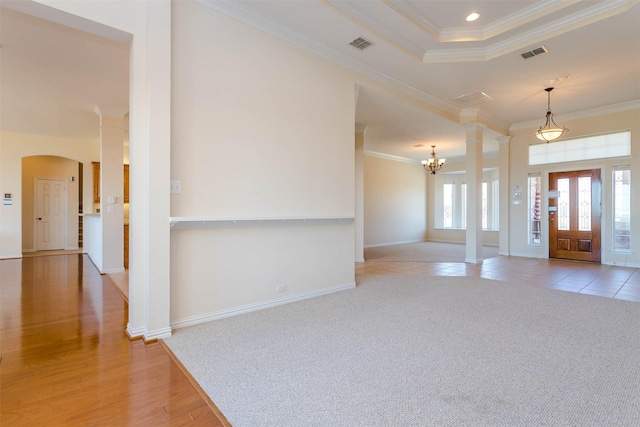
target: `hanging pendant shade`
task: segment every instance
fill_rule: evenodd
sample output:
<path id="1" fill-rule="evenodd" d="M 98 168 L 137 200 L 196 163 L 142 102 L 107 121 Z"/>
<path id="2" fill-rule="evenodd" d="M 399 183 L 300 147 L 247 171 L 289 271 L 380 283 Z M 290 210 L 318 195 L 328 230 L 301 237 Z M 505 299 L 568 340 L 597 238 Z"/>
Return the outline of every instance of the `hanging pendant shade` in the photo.
<path id="1" fill-rule="evenodd" d="M 566 127 L 562 127 L 556 124 L 553 118 L 553 114 L 550 107 L 550 92 L 555 88 L 551 87 L 544 90 L 548 92 L 548 107 L 546 115 L 546 121 L 544 125 L 540 127 L 536 134 L 537 138 L 548 143 L 558 138 L 564 134 L 568 130 Z"/>

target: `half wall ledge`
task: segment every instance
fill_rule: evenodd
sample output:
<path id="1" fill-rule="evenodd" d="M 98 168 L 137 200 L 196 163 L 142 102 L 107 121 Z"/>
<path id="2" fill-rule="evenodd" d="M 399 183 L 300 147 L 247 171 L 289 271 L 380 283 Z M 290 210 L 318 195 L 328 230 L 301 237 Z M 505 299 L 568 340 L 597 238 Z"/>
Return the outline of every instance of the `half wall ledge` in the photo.
<path id="1" fill-rule="evenodd" d="M 338 215 L 336 216 L 303 216 L 269 217 L 229 217 L 207 216 L 198 216 L 170 217 L 170 225 L 171 229 L 188 229 L 199 228 L 222 227 L 231 227 L 235 225 L 242 226 L 251 226 L 263 224 L 285 224 L 298 225 L 306 223 L 320 224 L 323 223 L 348 223 L 354 221 L 355 215 Z"/>

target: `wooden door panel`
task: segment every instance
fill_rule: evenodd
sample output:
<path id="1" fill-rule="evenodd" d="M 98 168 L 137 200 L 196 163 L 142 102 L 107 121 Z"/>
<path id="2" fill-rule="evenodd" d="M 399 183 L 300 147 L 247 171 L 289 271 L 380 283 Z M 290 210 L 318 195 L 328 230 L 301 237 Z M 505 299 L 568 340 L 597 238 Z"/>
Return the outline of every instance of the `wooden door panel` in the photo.
<path id="1" fill-rule="evenodd" d="M 578 171 L 553 173 L 549 174 L 549 190 L 557 196 L 549 199 L 549 257 L 558 258 L 600 262 L 600 223 L 601 219 L 600 206 L 601 182 L 599 169 Z"/>

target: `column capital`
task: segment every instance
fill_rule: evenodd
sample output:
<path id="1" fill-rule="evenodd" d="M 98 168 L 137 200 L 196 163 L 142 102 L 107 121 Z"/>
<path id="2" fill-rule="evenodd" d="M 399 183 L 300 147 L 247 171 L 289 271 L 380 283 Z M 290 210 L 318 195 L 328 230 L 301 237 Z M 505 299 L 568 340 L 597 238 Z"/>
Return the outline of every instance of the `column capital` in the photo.
<path id="1" fill-rule="evenodd" d="M 510 142 L 511 136 L 506 136 L 503 135 L 496 137 L 496 141 L 500 144 L 507 144 Z"/>
<path id="2" fill-rule="evenodd" d="M 360 133 L 364 134 L 366 131 L 368 127 L 368 125 L 364 124 L 357 124 L 356 122 L 355 127 L 355 133 Z"/>
<path id="3" fill-rule="evenodd" d="M 484 125 L 478 122 L 471 122 L 467 123 L 461 123 L 461 126 L 467 131 L 484 131 L 487 127 Z"/>
<path id="4" fill-rule="evenodd" d="M 120 108 L 102 107 L 96 104 L 94 107 L 94 111 L 100 119 L 100 126 L 103 127 L 125 130 L 125 125 L 124 120 L 128 112 L 128 110 Z"/>
<path id="5" fill-rule="evenodd" d="M 123 108 L 111 107 L 100 106 L 96 104 L 94 107 L 94 111 L 99 117 L 108 116 L 120 119 L 124 119 L 129 110 Z"/>

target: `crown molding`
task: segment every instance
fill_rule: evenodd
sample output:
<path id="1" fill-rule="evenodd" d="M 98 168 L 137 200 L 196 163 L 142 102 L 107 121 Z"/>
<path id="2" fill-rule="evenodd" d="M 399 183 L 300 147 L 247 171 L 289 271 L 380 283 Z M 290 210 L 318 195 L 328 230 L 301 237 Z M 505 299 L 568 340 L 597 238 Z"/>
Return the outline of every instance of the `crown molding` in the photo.
<path id="1" fill-rule="evenodd" d="M 333 0 L 321 0 L 321 4 L 333 8 L 351 21 L 369 31 L 386 40 L 397 48 L 403 51 L 418 60 L 422 58 L 424 49 L 420 46 L 414 44 L 396 32 L 392 31 L 389 27 L 371 17 L 364 14 L 349 2 Z"/>
<path id="2" fill-rule="evenodd" d="M 394 0 L 381 0 L 384 4 L 409 21 L 421 30 L 433 38 L 438 40 L 441 34 L 442 28 L 432 22 L 417 9 L 409 3 L 404 3 Z"/>
<path id="3" fill-rule="evenodd" d="M 555 0 L 547 0 L 538 2 L 526 8 L 520 10 L 504 18 L 482 27 L 466 28 L 468 27 L 456 27 L 444 28 L 441 32 L 438 40 L 443 42 L 485 41 L 492 38 L 549 15 L 581 1 L 582 0 L 566 0 L 562 2 L 558 2 Z"/>
<path id="4" fill-rule="evenodd" d="M 247 6 L 239 2 L 210 0 L 195 0 L 196 2 L 217 12 L 237 20 L 307 50 L 336 63 L 414 97 L 444 112 L 455 116 L 459 115 L 459 109 L 429 94 L 379 71 L 363 62 L 310 39 L 271 20 Z"/>
<path id="5" fill-rule="evenodd" d="M 627 11 L 637 3 L 632 0 L 609 0 L 562 18 L 553 21 L 531 30 L 486 47 L 461 49 L 447 49 L 426 51 L 423 57 L 423 63 L 462 62 L 487 61 L 548 39 Z"/>
<path id="6" fill-rule="evenodd" d="M 363 151 L 366 156 L 376 157 L 384 159 L 389 160 L 417 165 L 421 165 L 420 161 L 403 157 L 391 155 L 383 153 L 366 150 Z"/>
<path id="7" fill-rule="evenodd" d="M 559 115 L 554 114 L 554 118 L 561 122 L 588 118 L 632 110 L 640 109 L 640 99 L 632 101 L 605 106 Z M 541 115 L 540 119 L 536 120 L 531 120 L 523 122 L 515 123 L 511 126 L 509 130 L 512 131 L 538 127 L 544 123 L 544 117 Z"/>

